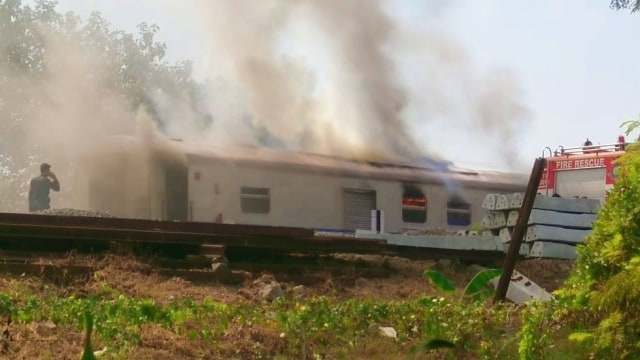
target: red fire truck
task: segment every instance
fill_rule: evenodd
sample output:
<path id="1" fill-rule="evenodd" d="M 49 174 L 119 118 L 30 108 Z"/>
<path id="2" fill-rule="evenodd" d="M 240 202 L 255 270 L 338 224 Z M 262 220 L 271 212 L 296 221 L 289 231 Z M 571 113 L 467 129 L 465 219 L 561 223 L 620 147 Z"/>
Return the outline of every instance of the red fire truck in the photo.
<path id="1" fill-rule="evenodd" d="M 559 146 L 553 153 L 549 147 L 544 148 L 543 157 L 548 151 L 547 164 L 538 189 L 539 194 L 572 198 L 589 198 L 598 199 L 602 202 L 606 201 L 607 193 L 614 185 L 616 178 L 615 168 L 618 166 L 615 160 L 624 154 L 627 146 L 624 136 L 619 136 L 616 143 L 604 145 L 594 145 L 587 139 L 582 147 L 566 148 Z"/>

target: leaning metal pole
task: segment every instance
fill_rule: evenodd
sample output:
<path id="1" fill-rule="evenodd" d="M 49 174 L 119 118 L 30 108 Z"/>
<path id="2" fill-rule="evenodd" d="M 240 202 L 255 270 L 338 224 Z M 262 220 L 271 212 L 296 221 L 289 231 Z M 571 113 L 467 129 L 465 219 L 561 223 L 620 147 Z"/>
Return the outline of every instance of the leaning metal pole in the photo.
<path id="1" fill-rule="evenodd" d="M 546 160 L 543 158 L 536 158 L 524 197 L 522 205 L 519 210 L 518 217 L 504 262 L 501 274 L 493 301 L 495 303 L 504 301 L 508 288 L 519 254 L 520 249 L 527 225 L 536 196 L 543 172 L 544 172 Z"/>

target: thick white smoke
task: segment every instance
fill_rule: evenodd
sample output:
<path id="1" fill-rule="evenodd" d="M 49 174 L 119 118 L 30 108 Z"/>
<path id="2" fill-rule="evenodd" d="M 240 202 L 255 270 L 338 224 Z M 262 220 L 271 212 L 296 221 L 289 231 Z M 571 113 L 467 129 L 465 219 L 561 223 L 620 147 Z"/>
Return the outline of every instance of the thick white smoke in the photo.
<path id="1" fill-rule="evenodd" d="M 85 206 L 88 200 L 81 188 L 85 185 L 91 170 L 105 165 L 91 159 L 90 154 L 102 150 L 102 146 L 113 137 L 139 138 L 150 146 L 157 134 L 156 130 L 148 125 L 151 120 L 142 108 L 137 114 L 132 112 L 130 102 L 125 98 L 114 93 L 108 86 L 106 65 L 100 55 L 91 49 L 83 47 L 74 39 L 62 36 L 55 31 L 42 26 L 40 35 L 43 41 L 47 67 L 46 77 L 40 80 L 33 80 L 9 69 L 0 69 L 4 75 L 3 89 L 16 89 L 15 94 L 6 98 L 14 109 L 24 110 L 20 118 L 0 117 L 0 127 L 7 132 L 4 138 L 9 141 L 4 147 L 4 153 L 10 156 L 13 177 L 22 183 L 21 190 L 26 191 L 28 187 L 28 180 L 39 173 L 39 162 L 52 163 L 52 171 L 58 175 L 63 191 L 55 195 L 55 207 L 74 207 Z M 27 204 L 24 192 L 8 191 L 0 205 L 0 211 L 26 211 Z M 105 180 L 116 180 L 125 176 L 139 176 L 135 174 L 111 173 Z M 109 194 L 116 197 L 122 194 Z"/>
<path id="2" fill-rule="evenodd" d="M 527 110 L 522 101 L 515 76 L 507 71 L 485 74 L 479 73 L 466 53 L 441 32 L 411 29 L 389 14 L 387 1 L 377 0 L 260 0 L 192 0 L 183 4 L 200 23 L 194 26 L 204 38 L 202 48 L 210 62 L 202 67 L 211 71 L 205 75 L 224 85 L 212 90 L 209 109 L 215 122 L 207 134 L 216 143 L 256 144 L 256 132 L 266 129 L 290 149 L 365 158 L 405 159 L 426 156 L 447 158 L 430 145 L 430 139 L 436 140 L 448 134 L 426 133 L 416 136 L 416 130 L 425 124 L 443 122 L 458 128 L 459 133 L 473 134 L 506 140 L 500 146 L 513 146 L 503 152 L 508 163 L 518 156 L 514 144 L 518 129 L 527 124 Z"/>
<path id="3" fill-rule="evenodd" d="M 389 2 L 381 0 L 184 0 L 178 9 L 175 2 L 159 1 L 154 6 L 163 7 L 183 18 L 202 40 L 201 54 L 195 60 L 207 91 L 200 94 L 201 102 L 212 115 L 212 124 L 204 129 L 188 99 L 149 89 L 148 97 L 154 102 L 168 136 L 188 140 L 204 140 L 213 145 L 278 145 L 289 149 L 352 157 L 395 160 L 426 156 L 447 158 L 447 154 L 439 154 L 430 143 L 450 134 L 418 132 L 422 125 L 439 123 L 456 124 L 462 133 L 499 137 L 510 150 L 500 152 L 516 158 L 516 129 L 525 124 L 527 111 L 521 100 L 516 77 L 506 70 L 487 74 L 479 73 L 466 53 L 440 32 L 410 29 L 390 13 Z M 67 185 L 76 175 L 71 170 L 81 154 L 87 154 L 104 139 L 114 135 L 136 136 L 135 118 L 130 103 L 107 89 L 104 78 L 107 67 L 102 56 L 43 29 L 47 55 L 48 77 L 46 81 L 33 82 L 2 68 L 4 89 L 21 89 L 0 94 L 1 104 L 29 108 L 28 116 L 18 122 L 11 118 L 0 118 L 0 125 L 14 134 L 2 144 L 14 163 L 28 164 L 34 173 L 39 160 L 52 162 L 55 168 L 65 168 L 61 180 Z M 44 154 L 44 159 L 33 159 L 33 153 Z"/>

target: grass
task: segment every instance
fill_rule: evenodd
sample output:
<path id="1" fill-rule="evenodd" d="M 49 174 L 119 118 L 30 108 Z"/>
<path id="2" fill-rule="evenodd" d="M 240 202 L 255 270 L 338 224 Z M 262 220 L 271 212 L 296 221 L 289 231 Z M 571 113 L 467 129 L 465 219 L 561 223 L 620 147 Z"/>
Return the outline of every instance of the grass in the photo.
<path id="1" fill-rule="evenodd" d="M 439 291 L 423 274 L 425 268 L 438 268 L 429 262 L 418 263 L 391 258 L 396 274 L 385 278 L 364 278 L 360 284 L 335 274 L 324 274 L 324 278 L 333 280 L 331 287 L 325 282 L 306 284 L 307 290 L 301 298 L 287 292 L 287 298 L 271 303 L 261 301 L 255 284 L 261 277 L 247 279 L 242 286 L 221 286 L 214 284 L 194 284 L 178 278 L 168 278 L 146 273 L 143 264 L 121 257 L 98 262 L 99 268 L 91 278 L 72 280 L 59 284 L 28 276 L 0 278 L 0 326 L 11 318 L 10 332 L 12 337 L 6 353 L 0 353 L 0 359 L 26 358 L 31 359 L 61 358 L 80 359 L 85 332 L 84 313 L 89 309 L 94 316 L 92 343 L 94 350 L 107 349 L 98 359 L 295 359 L 307 358 L 336 359 L 406 359 L 414 348 L 434 339 L 448 340 L 454 344 L 454 348 L 417 353 L 414 359 L 517 359 L 522 308 L 508 305 L 494 307 L 464 295 L 464 284 L 473 283 L 472 274 L 465 274 L 463 269 L 443 268 L 457 289 L 449 293 Z M 384 337 L 379 330 L 380 326 L 394 327 L 398 339 Z M 281 276 L 278 280 L 290 289 L 300 282 Z"/>
<path id="2" fill-rule="evenodd" d="M 93 314 L 94 348 L 108 347 L 110 358 L 127 358 L 142 348 L 168 342 L 197 344 L 198 351 L 221 356 L 233 356 L 236 351 L 241 358 L 272 358 L 276 356 L 299 358 L 304 354 L 321 358 L 338 358 L 349 359 L 404 358 L 416 344 L 434 338 L 447 339 L 455 344 L 455 349 L 434 351 L 432 355 L 451 359 L 469 357 L 490 359 L 488 350 L 506 347 L 504 339 L 514 335 L 504 333 L 505 321 L 509 321 L 508 309 L 491 307 L 478 303 L 464 303 L 458 300 L 441 297 L 426 297 L 414 301 L 398 302 L 363 300 L 339 301 L 324 297 L 315 297 L 303 301 L 283 300 L 259 305 L 244 303 L 230 305 L 212 300 L 197 301 L 182 297 L 162 306 L 149 299 L 137 299 L 115 294 L 110 297 L 60 297 L 53 295 L 46 297 L 24 296 L 0 293 L 0 315 L 11 320 L 23 331 L 19 337 L 24 345 L 36 340 L 38 333 L 31 334 L 30 330 L 44 323 L 52 323 L 56 326 L 47 339 L 82 339 L 87 313 Z M 379 326 L 393 327 L 397 332 L 397 338 L 387 338 L 380 334 Z M 38 357 L 45 356 L 44 348 Z"/>

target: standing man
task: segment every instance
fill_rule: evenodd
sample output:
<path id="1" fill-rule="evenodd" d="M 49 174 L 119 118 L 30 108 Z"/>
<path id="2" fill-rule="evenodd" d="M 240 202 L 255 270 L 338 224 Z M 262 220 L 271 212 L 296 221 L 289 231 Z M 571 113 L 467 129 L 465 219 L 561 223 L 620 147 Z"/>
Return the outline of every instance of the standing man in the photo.
<path id="1" fill-rule="evenodd" d="M 29 192 L 29 211 L 32 212 L 50 209 L 50 199 L 49 195 L 50 189 L 57 192 L 60 191 L 60 184 L 55 174 L 50 170 L 51 166 L 44 162 L 40 167 L 41 174 L 31 180 Z"/>

